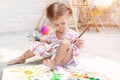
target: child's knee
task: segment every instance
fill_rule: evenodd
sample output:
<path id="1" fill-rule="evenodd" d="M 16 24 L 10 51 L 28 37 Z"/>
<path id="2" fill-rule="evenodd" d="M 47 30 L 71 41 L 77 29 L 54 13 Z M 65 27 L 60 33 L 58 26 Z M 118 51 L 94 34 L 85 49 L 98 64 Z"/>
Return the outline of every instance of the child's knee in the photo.
<path id="1" fill-rule="evenodd" d="M 65 39 L 63 41 L 62 39 L 61 45 L 66 46 L 70 46 L 70 44 L 71 44 L 69 40 Z"/>

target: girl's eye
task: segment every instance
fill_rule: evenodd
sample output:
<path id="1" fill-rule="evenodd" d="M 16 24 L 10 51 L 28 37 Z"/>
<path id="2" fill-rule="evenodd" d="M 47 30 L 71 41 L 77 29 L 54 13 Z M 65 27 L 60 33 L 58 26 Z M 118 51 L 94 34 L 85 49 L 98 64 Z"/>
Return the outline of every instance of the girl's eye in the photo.
<path id="1" fill-rule="evenodd" d="M 57 24 L 54 26 L 57 27 L 59 25 Z"/>

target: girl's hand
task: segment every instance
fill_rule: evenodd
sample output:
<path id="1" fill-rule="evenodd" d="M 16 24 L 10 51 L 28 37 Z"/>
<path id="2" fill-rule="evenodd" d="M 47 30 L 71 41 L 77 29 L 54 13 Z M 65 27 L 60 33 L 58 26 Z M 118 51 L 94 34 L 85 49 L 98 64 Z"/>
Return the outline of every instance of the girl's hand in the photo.
<path id="1" fill-rule="evenodd" d="M 28 35 L 30 36 L 26 36 L 30 39 L 28 40 L 31 41 L 34 43 L 36 40 L 35 41 L 35 36 L 34 36 L 31 34 Z"/>
<path id="2" fill-rule="evenodd" d="M 78 48 L 82 47 L 84 44 L 84 40 L 80 38 L 75 38 L 75 42 L 76 40 L 75 44 Z"/>

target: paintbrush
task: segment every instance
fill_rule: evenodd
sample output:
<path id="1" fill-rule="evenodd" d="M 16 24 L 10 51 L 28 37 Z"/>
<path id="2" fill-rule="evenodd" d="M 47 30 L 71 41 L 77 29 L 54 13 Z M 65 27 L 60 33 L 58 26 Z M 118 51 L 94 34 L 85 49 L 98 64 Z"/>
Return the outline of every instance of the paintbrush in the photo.
<path id="1" fill-rule="evenodd" d="M 79 38 L 89 29 L 89 25 L 78 37 Z M 76 39 L 74 42 L 73 40 L 73 44 L 67 49 L 68 52 L 69 48 L 70 48 L 75 44 L 77 43 Z"/>
<path id="2" fill-rule="evenodd" d="M 55 72 L 54 69 L 51 69 L 51 71 L 56 78 L 57 76 Z"/>

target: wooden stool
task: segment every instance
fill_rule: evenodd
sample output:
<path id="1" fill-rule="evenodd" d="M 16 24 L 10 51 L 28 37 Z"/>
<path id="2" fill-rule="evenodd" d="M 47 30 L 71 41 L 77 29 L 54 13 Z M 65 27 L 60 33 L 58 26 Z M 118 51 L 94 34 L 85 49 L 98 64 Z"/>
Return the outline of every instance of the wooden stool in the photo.
<path id="1" fill-rule="evenodd" d="M 94 26 L 95 27 L 97 32 L 99 32 L 99 31 L 95 17 L 91 9 L 91 7 L 88 2 L 88 0 L 73 0 L 72 4 L 73 2 L 72 6 L 73 4 L 73 7 L 78 7 L 80 11 L 81 16 L 83 16 L 83 20 L 87 28 L 88 24 L 89 19 L 88 21 L 88 15 L 90 15 L 92 22 L 93 20 Z M 83 10 L 82 11 L 82 9 L 83 9 Z M 86 11 L 87 11 L 87 12 L 86 13 Z"/>

